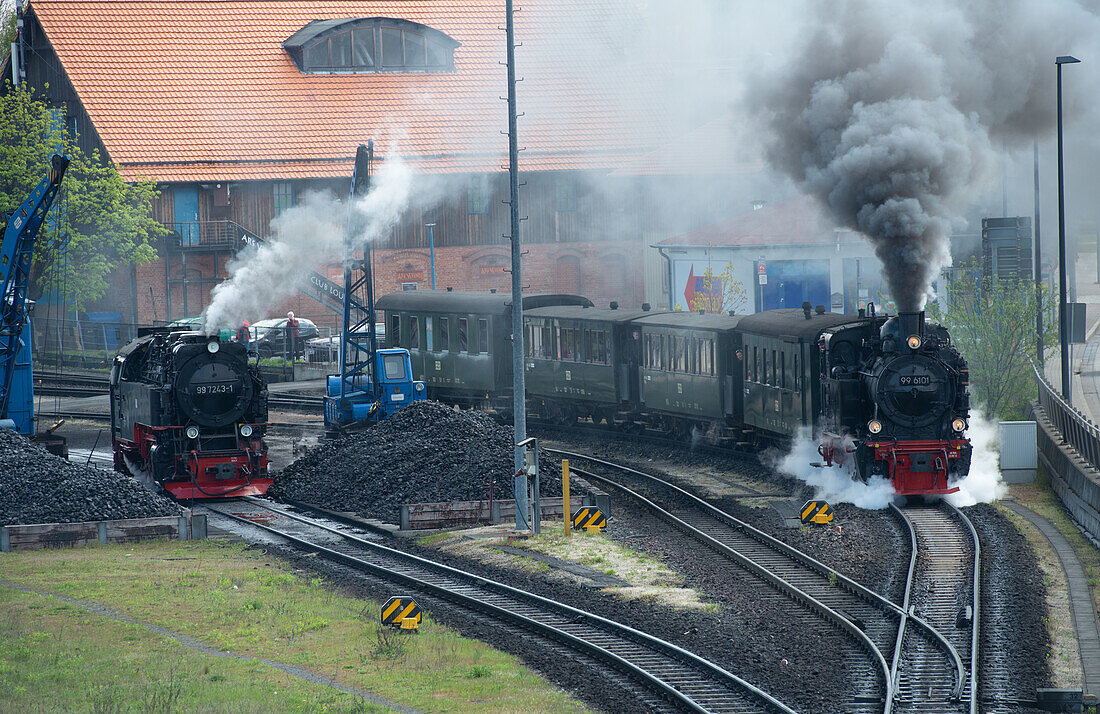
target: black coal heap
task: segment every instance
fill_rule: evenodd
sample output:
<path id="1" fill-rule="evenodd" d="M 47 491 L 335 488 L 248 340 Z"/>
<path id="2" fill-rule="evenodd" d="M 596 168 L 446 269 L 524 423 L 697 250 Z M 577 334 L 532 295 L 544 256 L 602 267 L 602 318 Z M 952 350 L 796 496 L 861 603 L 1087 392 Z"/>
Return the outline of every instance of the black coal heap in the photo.
<path id="1" fill-rule="evenodd" d="M 61 523 L 168 516 L 181 514 L 181 507 L 169 499 L 146 489 L 134 479 L 122 474 L 66 461 L 9 429 L 0 428 L 0 525 Z"/>
<path id="2" fill-rule="evenodd" d="M 488 481 L 494 483 L 494 498 L 512 498 L 513 458 L 513 430 L 481 412 L 457 410 L 437 402 L 421 401 L 402 409 L 390 418 L 370 428 L 318 446 L 277 474 L 269 494 L 276 498 L 299 500 L 339 511 L 350 511 L 389 522 L 397 522 L 399 504 L 411 503 L 488 499 Z M 540 462 L 542 496 L 561 495 L 560 474 L 555 462 L 543 456 Z"/>

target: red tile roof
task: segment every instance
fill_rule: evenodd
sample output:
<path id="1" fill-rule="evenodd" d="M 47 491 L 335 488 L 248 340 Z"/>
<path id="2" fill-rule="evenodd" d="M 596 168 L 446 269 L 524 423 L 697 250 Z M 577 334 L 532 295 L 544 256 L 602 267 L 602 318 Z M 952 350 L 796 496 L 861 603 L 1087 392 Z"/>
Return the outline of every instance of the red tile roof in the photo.
<path id="1" fill-rule="evenodd" d="M 167 181 L 278 179 L 348 176 L 356 145 L 372 137 L 383 154 L 395 143 L 410 162 L 426 172 L 497 171 L 507 158 L 505 85 L 503 0 L 306 0 L 291 2 L 224 0 L 33 0 L 31 6 L 111 157 L 124 177 L 147 176 Z M 626 75 L 599 71 L 605 64 L 581 53 L 570 42 L 603 42 L 592 14 L 608 0 L 530 0 L 516 16 L 518 72 L 525 80 L 519 85 L 521 170 L 614 169 L 625 165 L 658 141 L 660 112 L 631 112 L 619 99 Z M 379 16 L 401 18 L 439 29 L 462 44 L 455 51 L 455 71 L 443 73 L 379 73 L 323 75 L 301 74 L 281 43 L 313 19 Z M 543 28 L 560 27 L 561 16 L 573 20 L 566 40 Z"/>
<path id="2" fill-rule="evenodd" d="M 816 198 L 805 195 L 783 200 L 688 233 L 660 241 L 657 245 L 693 247 L 719 246 L 734 247 L 744 245 L 808 245 L 837 242 L 840 230 L 840 240 L 845 243 L 860 240 L 861 236 L 847 229 L 838 226 Z"/>

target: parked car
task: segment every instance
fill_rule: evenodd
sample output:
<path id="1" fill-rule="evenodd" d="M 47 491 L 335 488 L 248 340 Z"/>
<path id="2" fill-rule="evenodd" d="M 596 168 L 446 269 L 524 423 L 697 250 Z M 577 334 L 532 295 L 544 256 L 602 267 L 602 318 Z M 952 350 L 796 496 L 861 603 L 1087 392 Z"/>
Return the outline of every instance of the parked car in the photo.
<path id="1" fill-rule="evenodd" d="M 171 330 L 203 331 L 203 319 L 200 315 L 195 317 L 181 318 L 168 323 L 167 327 Z M 219 332 L 219 339 L 223 341 L 231 340 L 236 333 L 232 330 L 222 328 Z"/>
<path id="2" fill-rule="evenodd" d="M 287 338 L 287 317 L 259 321 L 251 325 L 249 329 L 251 338 L 249 344 L 249 351 L 258 354 L 261 359 L 285 355 L 290 356 Z M 299 335 L 296 343 L 293 357 L 301 357 L 305 351 L 305 346 L 309 341 L 318 337 L 319 331 L 315 323 L 307 319 L 298 318 L 299 326 Z"/>
<path id="3" fill-rule="evenodd" d="M 304 358 L 307 362 L 316 363 L 334 363 L 339 362 L 340 334 L 335 334 L 328 337 L 321 337 L 308 341 L 305 348 Z M 385 324 L 380 322 L 376 324 L 378 348 L 385 347 Z"/>

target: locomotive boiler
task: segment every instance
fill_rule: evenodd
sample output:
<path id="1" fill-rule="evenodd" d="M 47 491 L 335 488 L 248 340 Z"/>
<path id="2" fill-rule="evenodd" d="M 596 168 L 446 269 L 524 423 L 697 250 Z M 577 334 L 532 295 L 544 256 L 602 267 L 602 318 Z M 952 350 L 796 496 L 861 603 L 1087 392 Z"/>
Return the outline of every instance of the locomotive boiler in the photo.
<path id="1" fill-rule="evenodd" d="M 158 484 L 176 498 L 194 499 L 264 494 L 273 481 L 268 474 L 267 453 L 263 438 L 268 415 L 266 386 L 257 368 L 248 363 L 245 345 L 193 332 L 157 328 L 141 335 L 117 353 L 109 382 L 115 469 Z"/>
<path id="2" fill-rule="evenodd" d="M 820 450 L 827 464 L 845 465 L 863 482 L 877 475 L 890 479 L 898 495 L 930 495 L 951 493 L 959 490 L 952 482 L 968 473 L 973 449 L 964 435 L 969 415 L 968 368 L 943 327 L 925 322 L 924 313 L 901 313 L 888 319 L 872 317 L 826 330 L 820 338 L 824 422 Z"/>

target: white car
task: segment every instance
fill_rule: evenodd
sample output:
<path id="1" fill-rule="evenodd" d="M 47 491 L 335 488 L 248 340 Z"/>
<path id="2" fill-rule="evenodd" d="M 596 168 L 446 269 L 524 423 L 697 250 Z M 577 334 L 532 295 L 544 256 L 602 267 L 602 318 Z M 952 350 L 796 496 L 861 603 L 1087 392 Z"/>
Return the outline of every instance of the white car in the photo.
<path id="1" fill-rule="evenodd" d="M 249 351 L 258 354 L 260 358 L 278 357 L 284 355 L 290 356 L 288 352 L 289 346 L 287 342 L 287 317 L 259 321 L 251 325 L 249 329 L 250 334 Z M 301 356 L 307 343 L 318 336 L 319 331 L 315 323 L 307 319 L 297 317 L 299 324 L 299 334 L 295 349 L 295 357 Z"/>

